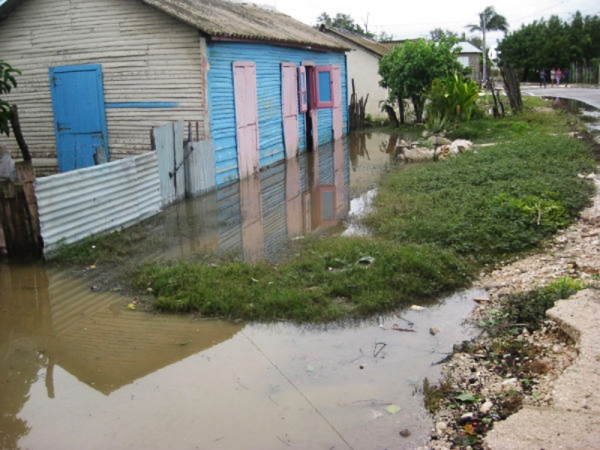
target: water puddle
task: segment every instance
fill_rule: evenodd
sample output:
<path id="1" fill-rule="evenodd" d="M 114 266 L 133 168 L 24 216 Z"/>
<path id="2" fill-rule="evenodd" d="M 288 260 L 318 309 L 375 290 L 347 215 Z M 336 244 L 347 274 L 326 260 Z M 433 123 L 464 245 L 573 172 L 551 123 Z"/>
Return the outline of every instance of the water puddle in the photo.
<path id="1" fill-rule="evenodd" d="M 463 291 L 419 310 L 408 310 L 358 323 L 339 324 L 326 327 L 298 327 L 287 323 L 246 325 L 214 320 L 195 320 L 186 316 L 153 315 L 127 307 L 129 301 L 117 292 L 95 291 L 90 279 L 40 265 L 0 265 L 0 443 L 3 448 L 53 449 L 74 448 L 282 449 L 287 448 L 414 448 L 421 444 L 431 427 L 418 391 L 424 378 L 437 379 L 440 367 L 434 364 L 451 352 L 453 344 L 471 336 L 472 330 L 460 324 L 480 291 Z M 288 239 L 305 233 L 340 229 L 339 221 L 366 208 L 378 175 L 390 164 L 390 155 L 385 151 L 388 135 L 376 134 L 358 139 L 359 146 L 346 145 L 299 158 L 297 167 L 281 164 L 242 184 L 177 205 L 149 224 L 151 242 L 142 243 L 147 258 L 176 258 L 214 251 L 231 252 L 246 259 L 271 258 L 283 249 Z M 409 437 L 401 437 L 400 430 L 410 429 Z M 354 201 L 364 202 L 354 209 Z"/>
<path id="2" fill-rule="evenodd" d="M 594 137 L 596 142 L 600 143 L 600 109 L 579 100 L 556 97 L 542 97 L 551 100 L 566 107 L 571 112 L 579 116 Z"/>

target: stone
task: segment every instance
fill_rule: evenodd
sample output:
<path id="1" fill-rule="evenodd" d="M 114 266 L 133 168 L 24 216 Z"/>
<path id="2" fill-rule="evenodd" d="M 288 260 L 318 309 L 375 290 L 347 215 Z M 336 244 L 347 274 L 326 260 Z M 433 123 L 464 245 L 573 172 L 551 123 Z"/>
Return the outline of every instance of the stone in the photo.
<path id="1" fill-rule="evenodd" d="M 479 409 L 479 410 L 481 414 L 485 414 L 489 413 L 489 412 L 494 405 L 491 401 L 488 400 L 482 404 Z"/>
<path id="2" fill-rule="evenodd" d="M 444 422 L 437 422 L 435 426 L 436 431 L 441 434 L 442 433 L 448 428 L 447 424 Z"/>

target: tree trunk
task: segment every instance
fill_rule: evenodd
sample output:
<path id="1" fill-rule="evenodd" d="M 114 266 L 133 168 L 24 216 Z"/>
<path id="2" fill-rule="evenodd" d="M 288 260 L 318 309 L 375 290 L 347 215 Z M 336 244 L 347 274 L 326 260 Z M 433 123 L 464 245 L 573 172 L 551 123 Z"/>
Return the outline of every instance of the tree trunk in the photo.
<path id="1" fill-rule="evenodd" d="M 29 150 L 22 133 L 19 118 L 17 105 L 11 105 L 10 110 L 11 111 L 10 118 L 10 122 L 16 139 L 22 154 L 24 161 L 31 161 L 32 158 Z"/>
<path id="2" fill-rule="evenodd" d="M 402 98 L 400 96 L 397 100 L 398 106 L 399 107 L 400 121 L 401 124 L 405 124 L 405 113 L 404 102 Z"/>
<path id="3" fill-rule="evenodd" d="M 424 102 L 423 98 L 420 96 L 412 96 L 411 99 L 413 104 L 415 115 L 415 123 L 423 123 Z"/>
<path id="4" fill-rule="evenodd" d="M 393 128 L 397 128 L 399 127 L 399 123 L 395 112 L 393 108 L 393 107 L 386 103 L 384 106 L 384 109 L 388 116 L 389 122 L 390 120 L 390 124 Z M 401 113 L 401 118 L 402 116 L 402 111 Z"/>
<path id="5" fill-rule="evenodd" d="M 506 93 L 509 99 L 511 110 L 515 114 L 522 110 L 523 105 L 521 95 L 520 89 L 520 85 L 517 72 L 514 68 L 510 68 L 505 62 L 501 68 L 501 73 L 503 77 Z"/>

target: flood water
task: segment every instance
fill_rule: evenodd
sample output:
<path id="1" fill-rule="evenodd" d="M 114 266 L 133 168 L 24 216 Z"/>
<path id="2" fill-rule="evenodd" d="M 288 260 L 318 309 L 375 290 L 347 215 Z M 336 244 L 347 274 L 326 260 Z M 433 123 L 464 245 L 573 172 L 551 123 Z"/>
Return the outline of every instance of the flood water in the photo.
<path id="1" fill-rule="evenodd" d="M 460 324 L 473 306 L 472 298 L 483 294 L 472 289 L 427 305 L 421 310 L 409 309 L 356 324 L 304 327 L 287 324 L 246 324 L 215 320 L 196 320 L 188 316 L 155 315 L 126 307 L 130 300 L 110 289 L 96 291 L 87 277 L 42 265 L 0 264 L 0 442 L 3 448 L 44 449 L 357 449 L 414 448 L 421 444 L 431 427 L 419 389 L 425 376 L 437 380 L 440 367 L 433 364 L 448 355 L 453 344 L 471 336 L 472 330 Z M 353 201 L 372 191 L 378 176 L 391 160 L 385 151 L 388 135 L 374 133 L 266 170 L 259 177 L 200 198 L 185 200 L 146 224 L 153 240 L 142 257 L 151 259 L 188 257 L 208 252 L 222 252 L 253 260 L 260 258 L 275 259 L 290 238 L 328 230 L 343 231 Z M 407 428 L 411 433 L 407 438 L 398 434 Z M 394 325 L 414 331 L 396 331 Z"/>
<path id="2" fill-rule="evenodd" d="M 589 132 L 593 135 L 595 140 L 600 143 L 600 109 L 579 100 L 559 97 L 543 97 L 541 98 L 549 99 L 555 102 L 566 106 L 570 112 L 577 114 L 586 125 Z"/>

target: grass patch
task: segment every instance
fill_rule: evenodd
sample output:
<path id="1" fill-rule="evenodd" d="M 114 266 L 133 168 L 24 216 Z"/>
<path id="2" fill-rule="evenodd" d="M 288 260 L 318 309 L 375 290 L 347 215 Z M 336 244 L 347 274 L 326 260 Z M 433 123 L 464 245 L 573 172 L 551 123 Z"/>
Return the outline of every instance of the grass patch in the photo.
<path id="1" fill-rule="evenodd" d="M 241 262 L 213 265 L 178 262 L 170 265 L 146 265 L 138 271 L 135 282 L 139 289 L 151 287 L 156 298 L 155 306 L 158 310 L 174 312 L 196 312 L 203 316 L 214 316 L 252 320 L 291 320 L 299 322 L 321 322 L 363 317 L 407 305 L 420 299 L 427 299 L 463 286 L 469 282 L 473 269 L 452 253 L 426 246 L 399 246 L 377 239 L 333 237 L 324 239 L 314 238 L 309 240 L 296 257 L 277 265 L 262 263 L 250 264 Z"/>
<path id="2" fill-rule="evenodd" d="M 131 254 L 134 243 L 139 240 L 145 237 L 133 232 L 130 230 L 125 231 L 116 231 L 112 233 L 88 237 L 74 244 L 61 244 L 58 251 L 50 257 L 53 263 L 88 264 L 94 264 L 110 262 L 118 262 Z"/>
<path id="3" fill-rule="evenodd" d="M 518 327 L 525 327 L 530 331 L 537 330 L 545 319 L 546 311 L 554 306 L 556 301 L 568 298 L 587 286 L 580 280 L 576 280 L 565 275 L 546 286 L 523 293 L 507 296 L 501 309 L 493 309 L 489 311 L 489 317 L 478 325 L 486 330 L 491 337 L 507 337 L 517 333 Z M 497 353 L 521 353 L 513 349 L 503 348 L 497 350 Z M 499 341 L 504 345 L 522 345 L 518 341 Z"/>
<path id="4" fill-rule="evenodd" d="M 593 172 L 596 168 L 589 147 L 583 143 L 566 135 L 550 136 L 543 124 L 522 135 L 520 123 L 528 122 L 519 116 L 519 120 L 505 120 L 491 121 L 497 137 L 501 126 L 507 140 L 439 163 L 422 165 L 400 172 L 390 172 L 382 179 L 375 203 L 376 211 L 364 221 L 379 236 L 402 244 L 433 245 L 448 249 L 482 264 L 497 261 L 533 248 L 556 231 L 567 226 L 589 202 L 595 186 L 587 180 L 580 178 L 577 174 Z M 486 127 L 480 123 L 476 127 Z"/>

